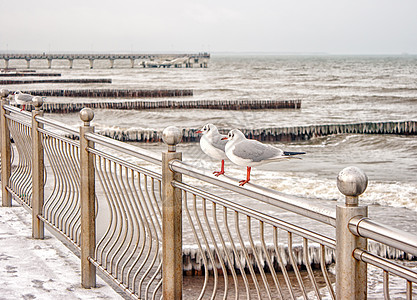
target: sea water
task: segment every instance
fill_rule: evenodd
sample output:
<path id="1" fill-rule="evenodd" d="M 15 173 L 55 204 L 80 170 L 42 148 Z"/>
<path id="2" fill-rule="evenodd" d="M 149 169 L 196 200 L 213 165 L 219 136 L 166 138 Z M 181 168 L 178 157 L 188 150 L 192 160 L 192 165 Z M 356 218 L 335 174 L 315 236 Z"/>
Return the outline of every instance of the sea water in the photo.
<path id="1" fill-rule="evenodd" d="M 343 124 L 359 122 L 417 120 L 417 56 L 284 56 L 262 55 L 219 55 L 213 54 L 207 69 L 169 68 L 148 69 L 137 66 L 130 68 L 130 61 L 116 61 L 113 69 L 109 68 L 109 61 L 94 61 L 94 69 L 90 70 L 88 61 L 74 61 L 74 68 L 69 70 L 67 61 L 53 61 L 53 69 L 48 71 L 46 61 L 32 61 L 31 66 L 41 72 L 62 72 L 62 78 L 112 78 L 113 84 L 44 84 L 7 86 L 10 90 L 21 89 L 129 88 L 134 89 L 193 89 L 194 96 L 176 100 L 256 100 L 302 100 L 302 109 L 229 111 L 217 110 L 179 110 L 163 109 L 155 111 L 97 110 L 93 121 L 97 131 L 110 128 L 125 130 L 132 129 L 144 129 L 161 130 L 168 126 L 198 129 L 209 122 L 226 129 L 239 128 L 260 128 L 322 124 Z M 360 199 L 361 203 L 369 205 L 369 214 L 375 219 L 407 231 L 417 232 L 417 136 L 381 135 L 365 135 L 354 134 L 326 136 L 304 141 L 277 143 L 272 144 L 289 151 L 305 151 L 303 159 L 269 164 L 253 168 L 251 176 L 251 182 L 289 194 L 328 200 L 333 204 L 344 200 L 336 186 L 336 176 L 346 166 L 357 166 L 367 174 L 369 179 L 368 189 Z M 208 170 L 218 170 L 221 163 L 212 160 L 202 153 L 197 142 L 178 146 L 185 161 Z M 81 123 L 77 113 L 69 114 L 48 114 L 47 117 L 75 126 Z M 226 174 L 243 180 L 246 175 L 246 169 L 226 161 Z M 61 98 L 47 97 L 47 102 L 86 101 L 110 101 L 115 99 Z M 161 144 L 134 144 L 158 152 L 164 151 L 166 147 Z M 10 67 L 27 67 L 25 62 L 10 61 Z"/>

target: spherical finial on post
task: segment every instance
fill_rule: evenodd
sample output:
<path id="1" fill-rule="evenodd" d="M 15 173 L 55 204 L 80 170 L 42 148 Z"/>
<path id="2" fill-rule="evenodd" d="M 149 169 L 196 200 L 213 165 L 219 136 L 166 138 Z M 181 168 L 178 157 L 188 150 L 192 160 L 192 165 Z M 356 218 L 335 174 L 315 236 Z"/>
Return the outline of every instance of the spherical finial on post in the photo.
<path id="1" fill-rule="evenodd" d="M 83 122 L 84 120 L 84 126 L 89 126 L 91 121 L 94 117 L 94 113 L 92 109 L 90 108 L 83 108 L 80 112 L 80 117 Z"/>
<path id="2" fill-rule="evenodd" d="M 364 193 L 367 187 L 368 182 L 368 178 L 366 174 L 360 169 L 356 167 L 347 167 L 340 172 L 337 178 L 337 186 L 340 192 L 346 196 L 346 205 L 358 206 L 358 196 Z"/>
<path id="3" fill-rule="evenodd" d="M 38 96 L 37 96 L 33 98 L 32 101 L 36 111 L 39 111 L 41 108 L 43 104 L 43 98 Z"/>
<path id="4" fill-rule="evenodd" d="M 176 150 L 176 145 L 180 143 L 182 139 L 182 133 L 180 129 L 174 126 L 169 126 L 163 130 L 162 137 L 164 143 L 168 145 L 168 151 L 171 152 L 175 152 Z"/>
<path id="5" fill-rule="evenodd" d="M 0 92 L 0 97 L 5 99 L 6 98 L 7 98 L 10 92 L 8 91 L 10 90 L 5 89 L 1 89 Z"/>

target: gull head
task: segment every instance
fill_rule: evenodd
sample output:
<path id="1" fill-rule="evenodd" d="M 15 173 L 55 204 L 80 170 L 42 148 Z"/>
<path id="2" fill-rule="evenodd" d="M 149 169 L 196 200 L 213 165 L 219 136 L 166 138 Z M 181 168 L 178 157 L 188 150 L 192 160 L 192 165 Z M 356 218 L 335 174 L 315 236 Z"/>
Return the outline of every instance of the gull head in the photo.
<path id="1" fill-rule="evenodd" d="M 236 141 L 244 139 L 246 139 L 245 135 L 239 130 L 238 129 L 234 129 L 230 131 L 229 130 L 228 136 L 222 139 L 224 139 L 230 141 Z"/>
<path id="2" fill-rule="evenodd" d="M 204 125 L 202 128 L 202 129 L 199 130 L 195 133 L 202 133 L 203 135 L 209 133 L 209 132 L 213 132 L 217 130 L 217 127 L 214 125 L 209 123 L 209 124 Z"/>

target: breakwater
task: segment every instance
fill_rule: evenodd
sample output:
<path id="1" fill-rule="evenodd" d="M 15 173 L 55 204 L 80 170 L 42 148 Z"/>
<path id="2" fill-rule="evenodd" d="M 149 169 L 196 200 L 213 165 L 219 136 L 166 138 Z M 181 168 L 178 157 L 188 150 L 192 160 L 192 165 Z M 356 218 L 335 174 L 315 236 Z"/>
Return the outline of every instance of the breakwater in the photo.
<path id="1" fill-rule="evenodd" d="M 297 100 L 278 101 L 274 100 L 246 100 L 242 101 L 238 100 L 203 100 L 197 101 L 193 100 L 189 101 L 181 101 L 165 100 L 163 101 L 134 101 L 112 102 L 100 102 L 78 103 L 44 103 L 43 108 L 44 112 L 51 113 L 70 113 L 77 112 L 86 107 L 94 109 L 114 109 L 137 110 L 168 109 L 210 109 L 233 110 L 246 109 L 244 110 L 265 109 L 297 109 L 301 107 L 301 101 Z M 26 110 L 30 111 L 34 108 L 27 104 Z"/>
<path id="2" fill-rule="evenodd" d="M 28 93 L 35 96 L 56 97 L 72 97 L 105 98 L 147 98 L 170 97 L 174 97 L 193 96 L 193 90 L 183 89 L 185 90 L 147 90 L 125 89 L 77 89 L 73 90 L 67 89 L 57 89 L 55 90 L 50 89 L 46 90 L 27 90 L 22 92 Z"/>
<path id="3" fill-rule="evenodd" d="M 87 83 L 85 84 L 94 83 L 112 83 L 112 79 L 107 79 L 103 78 L 105 79 L 54 79 L 24 80 L 0 80 L 0 84 L 7 85 L 9 85 L 14 84 L 12 85 L 21 84 L 26 84 L 47 83 Z"/>
<path id="4" fill-rule="evenodd" d="M 397 122 L 369 122 L 349 124 L 338 124 L 316 125 L 289 127 L 284 127 L 260 129 L 241 129 L 244 134 L 249 138 L 261 141 L 285 141 L 306 140 L 317 137 L 339 134 L 386 134 L 409 135 L 417 135 L 417 121 L 401 121 Z M 100 134 L 120 141 L 139 142 L 162 142 L 162 131 L 150 130 L 126 130 L 106 129 L 99 132 Z M 183 142 L 195 142 L 199 141 L 201 135 L 196 133 L 197 129 L 183 129 Z M 220 132 L 226 134 L 229 129 L 221 129 Z"/>
<path id="5" fill-rule="evenodd" d="M 27 72 L 17 72 L 15 73 L 0 73 L 0 77 L 40 77 L 59 77 L 62 75 L 59 73 L 45 73 Z"/>

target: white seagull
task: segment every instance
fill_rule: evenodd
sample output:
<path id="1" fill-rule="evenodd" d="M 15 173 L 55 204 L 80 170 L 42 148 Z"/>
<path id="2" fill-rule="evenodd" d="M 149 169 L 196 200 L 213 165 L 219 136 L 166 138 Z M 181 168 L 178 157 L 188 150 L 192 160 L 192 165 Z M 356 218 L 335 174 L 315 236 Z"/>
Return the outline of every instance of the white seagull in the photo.
<path id="1" fill-rule="evenodd" d="M 250 177 L 251 167 L 285 159 L 294 158 L 295 155 L 305 154 L 305 152 L 287 152 L 275 147 L 261 143 L 255 140 L 247 139 L 243 133 L 237 129 L 232 129 L 224 139 L 228 141 L 225 148 L 225 152 L 228 158 L 234 163 L 240 166 L 247 166 L 247 175 L 246 180 L 241 180 L 239 185 L 242 186 L 250 181 Z"/>
<path id="2" fill-rule="evenodd" d="M 26 104 L 28 104 L 32 103 L 33 96 L 29 94 L 23 93 L 21 91 L 17 90 L 14 94 L 14 99 L 16 103 L 22 105 L 22 109 L 20 110 L 25 110 Z"/>
<path id="3" fill-rule="evenodd" d="M 222 139 L 228 137 L 219 133 L 217 127 L 212 124 L 206 124 L 202 129 L 197 131 L 196 133 L 201 133 L 203 134 L 200 140 L 200 146 L 203 152 L 212 158 L 219 160 L 221 160 L 221 170 L 212 173 L 217 176 L 224 174 L 224 160 L 228 158 L 225 153 L 225 146 L 227 141 Z"/>

